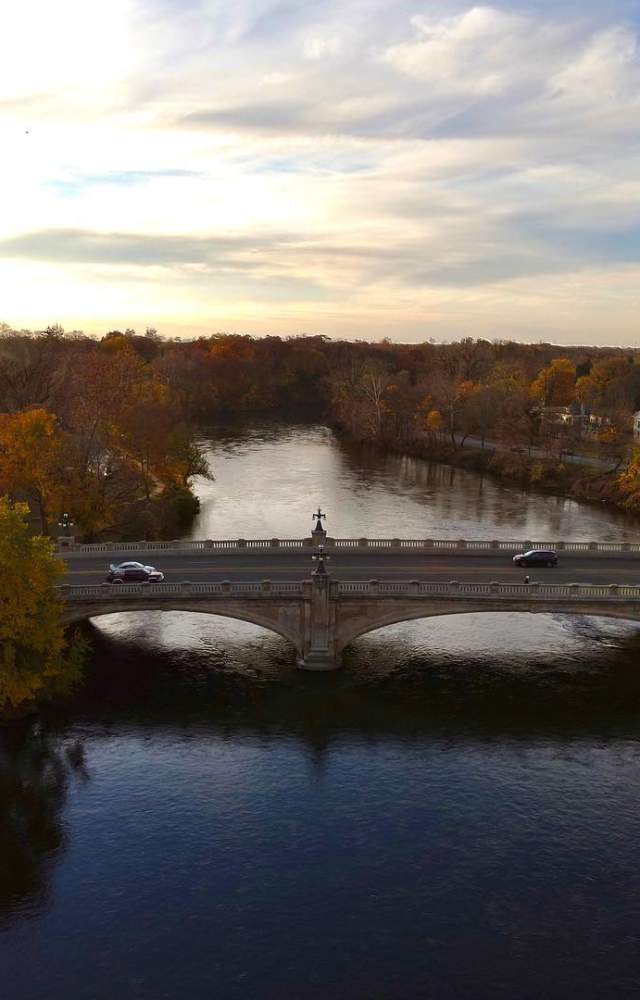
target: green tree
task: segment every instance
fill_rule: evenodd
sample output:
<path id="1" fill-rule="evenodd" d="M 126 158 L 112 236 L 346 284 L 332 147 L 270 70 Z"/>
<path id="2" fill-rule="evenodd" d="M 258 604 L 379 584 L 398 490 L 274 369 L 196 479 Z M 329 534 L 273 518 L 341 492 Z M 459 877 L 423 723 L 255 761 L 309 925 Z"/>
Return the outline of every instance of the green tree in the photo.
<path id="1" fill-rule="evenodd" d="M 25 705 L 68 690 L 80 679 L 85 650 L 84 644 L 78 639 L 67 643 L 61 618 L 61 602 L 54 587 L 64 573 L 64 565 L 55 557 L 50 539 L 31 535 L 27 525 L 28 508 L 26 504 L 11 504 L 6 497 L 0 497 L 0 713 L 12 713 Z"/>

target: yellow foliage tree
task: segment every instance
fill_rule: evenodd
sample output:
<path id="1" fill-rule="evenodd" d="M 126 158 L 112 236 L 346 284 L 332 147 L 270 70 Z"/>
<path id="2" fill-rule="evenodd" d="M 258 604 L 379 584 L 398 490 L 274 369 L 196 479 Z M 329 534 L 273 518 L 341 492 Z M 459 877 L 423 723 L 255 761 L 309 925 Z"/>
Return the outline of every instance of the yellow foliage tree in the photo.
<path id="1" fill-rule="evenodd" d="M 79 639 L 67 644 L 61 620 L 61 603 L 54 588 L 64 572 L 64 565 L 55 557 L 50 539 L 31 535 L 27 525 L 28 508 L 26 504 L 12 505 L 6 497 L 0 497 L 0 713 L 12 713 L 27 704 L 68 690 L 80 677 L 86 647 Z"/>
<path id="2" fill-rule="evenodd" d="M 436 408 L 432 395 L 426 395 L 419 403 L 417 409 L 418 419 L 423 422 L 426 429 L 431 435 L 441 431 L 444 423 L 440 410 Z"/>
<path id="3" fill-rule="evenodd" d="M 40 408 L 13 414 L 0 414 L 0 485 L 7 494 L 25 496 L 29 501 L 33 511 L 40 519 L 40 531 L 47 535 L 50 512 L 63 507 L 64 437 L 59 429 L 54 415 Z"/>
<path id="4" fill-rule="evenodd" d="M 626 502 L 627 506 L 637 509 L 640 507 L 640 448 L 635 448 L 626 467 L 618 477 L 618 484 L 626 495 Z"/>
<path id="5" fill-rule="evenodd" d="M 598 403 L 598 387 L 591 376 L 583 376 L 576 381 L 576 398 L 587 407 L 591 408 Z"/>
<path id="6" fill-rule="evenodd" d="M 567 358 L 560 357 L 553 360 L 550 365 L 540 371 L 530 388 L 531 395 L 545 406 L 565 406 L 571 404 L 576 399 L 576 369 L 574 364 Z"/>
<path id="7" fill-rule="evenodd" d="M 428 430 L 434 433 L 438 432 L 442 429 L 443 421 L 440 411 L 436 409 L 430 409 L 426 415 L 425 421 Z"/>

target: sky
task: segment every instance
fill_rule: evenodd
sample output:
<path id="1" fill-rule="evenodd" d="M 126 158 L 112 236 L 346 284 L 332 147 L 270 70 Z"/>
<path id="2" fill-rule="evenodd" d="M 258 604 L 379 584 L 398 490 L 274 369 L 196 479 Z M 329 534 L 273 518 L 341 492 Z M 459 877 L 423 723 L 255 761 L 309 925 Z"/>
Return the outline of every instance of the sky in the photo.
<path id="1" fill-rule="evenodd" d="M 129 0 L 20 0 L 0 12 L 0 320 L 16 328 L 40 328 L 54 322 L 93 334 L 129 327 L 185 337 L 222 331 L 256 334 L 319 334 L 350 339 L 450 340 L 465 336 L 565 343 L 637 344 L 640 289 L 640 3 L 636 0 L 541 0 L 476 6 L 443 0 Z"/>

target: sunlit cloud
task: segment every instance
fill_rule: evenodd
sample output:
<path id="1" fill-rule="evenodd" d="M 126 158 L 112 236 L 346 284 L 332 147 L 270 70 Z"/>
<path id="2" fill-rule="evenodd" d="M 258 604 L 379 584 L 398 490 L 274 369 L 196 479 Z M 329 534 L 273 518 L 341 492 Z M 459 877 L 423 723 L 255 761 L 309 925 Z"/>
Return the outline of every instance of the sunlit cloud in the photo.
<path id="1" fill-rule="evenodd" d="M 640 251 L 640 159 L 636 138 L 640 109 L 640 61 L 633 7 L 622 0 L 603 6 L 589 3 L 469 4 L 328 0 L 326 4 L 264 0 L 171 2 L 167 0 L 63 0 L 54 8 L 40 0 L 29 0 L 0 16 L 0 119 L 3 211 L 0 215 L 0 319 L 20 327 L 55 321 L 97 333 L 114 326 L 148 324 L 184 336 L 223 328 L 262 333 L 318 332 L 347 337 L 446 338 L 467 335 L 620 343 L 633 341 Z"/>

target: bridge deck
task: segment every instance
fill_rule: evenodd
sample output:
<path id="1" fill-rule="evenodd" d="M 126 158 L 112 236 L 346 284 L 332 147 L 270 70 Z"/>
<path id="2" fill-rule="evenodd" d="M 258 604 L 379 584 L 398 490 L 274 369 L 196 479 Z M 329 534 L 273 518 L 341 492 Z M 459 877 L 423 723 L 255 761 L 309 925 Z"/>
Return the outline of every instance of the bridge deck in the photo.
<path id="1" fill-rule="evenodd" d="M 498 542 L 403 545 L 397 540 L 370 540 L 329 547 L 331 573 L 312 573 L 311 547 L 295 539 L 289 545 L 265 540 L 261 546 L 229 542 L 226 549 L 204 544 L 188 548 L 177 545 L 154 550 L 141 548 L 127 554 L 106 548 L 64 553 L 68 568 L 68 584 L 62 588 L 68 621 L 126 610 L 151 609 L 209 612 L 255 622 L 279 633 L 294 643 L 300 665 L 310 669 L 332 669 L 339 665 L 342 647 L 359 635 L 383 625 L 425 616 L 488 611 L 570 612 L 632 618 L 640 617 L 640 546 L 607 545 L 594 547 L 594 543 L 557 543 L 559 567 L 521 570 L 511 562 L 514 549 L 526 549 L 531 543 Z M 162 569 L 166 578 L 163 584 L 111 585 L 103 582 L 108 563 L 134 558 Z"/>
<path id="2" fill-rule="evenodd" d="M 333 553 L 329 566 L 332 575 L 346 581 L 378 578 L 396 581 L 411 579 L 445 582 L 454 579 L 466 582 L 522 582 L 525 572 L 542 582 L 607 584 L 611 583 L 640 584 L 640 558 L 632 554 L 623 553 L 597 554 L 560 552 L 558 568 L 522 571 L 513 565 L 511 553 L 496 552 L 418 553 L 400 553 L 364 551 Z M 214 582 L 226 579 L 249 582 L 265 579 L 299 581 L 308 578 L 313 567 L 309 549 L 299 552 L 276 552 L 232 554 L 168 550 L 163 553 L 141 551 L 134 554 L 137 560 L 157 566 L 164 572 L 167 582 L 189 579 L 195 582 Z M 64 556 L 68 569 L 68 581 L 74 584 L 97 583 L 103 580 L 109 564 L 128 557 L 117 554 L 69 554 Z"/>

